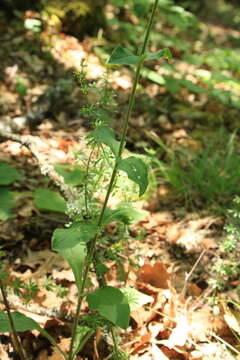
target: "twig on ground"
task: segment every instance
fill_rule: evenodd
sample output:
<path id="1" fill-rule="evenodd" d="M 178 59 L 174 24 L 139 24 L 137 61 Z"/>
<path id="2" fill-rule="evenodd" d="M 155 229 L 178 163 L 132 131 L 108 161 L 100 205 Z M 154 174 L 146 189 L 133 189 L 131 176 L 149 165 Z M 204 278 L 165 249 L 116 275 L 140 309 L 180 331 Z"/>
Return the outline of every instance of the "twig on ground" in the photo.
<path id="1" fill-rule="evenodd" d="M 180 296 L 183 300 L 184 299 L 186 295 L 187 287 L 189 281 L 193 273 L 201 260 L 203 256 L 206 252 L 208 250 L 204 249 L 199 256 L 197 260 L 193 266 L 190 272 L 186 274 L 184 285 Z"/>

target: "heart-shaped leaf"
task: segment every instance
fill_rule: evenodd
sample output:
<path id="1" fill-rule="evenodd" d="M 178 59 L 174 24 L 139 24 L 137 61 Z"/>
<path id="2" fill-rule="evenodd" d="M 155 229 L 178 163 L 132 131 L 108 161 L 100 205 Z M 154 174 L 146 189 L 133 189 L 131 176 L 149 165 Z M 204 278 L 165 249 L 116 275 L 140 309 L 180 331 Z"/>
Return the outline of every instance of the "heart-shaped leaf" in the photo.
<path id="1" fill-rule="evenodd" d="M 114 221 L 118 221 L 128 225 L 134 222 L 139 221 L 143 218 L 143 214 L 140 213 L 131 206 L 131 204 L 123 203 L 125 204 L 122 204 L 117 208 L 113 210 L 107 208 L 105 212 L 103 220 L 103 224 L 106 225 Z"/>
<path id="2" fill-rule="evenodd" d="M 59 212 L 61 213 L 65 213 L 66 209 L 66 203 L 63 197 L 58 193 L 47 189 L 42 188 L 38 188 L 34 193 L 34 203 L 36 207 L 37 207 L 41 210 Z"/>
<path id="3" fill-rule="evenodd" d="M 127 173 L 129 179 L 130 179 L 139 185 L 139 196 L 143 195 L 145 192 L 147 188 L 148 184 L 148 171 L 147 167 L 144 162 L 140 159 L 133 156 L 123 159 L 121 159 L 118 164 L 118 169 L 123 171 Z"/>
<path id="4" fill-rule="evenodd" d="M 102 317 L 110 321 L 115 325 L 125 329 L 129 326 L 130 312 L 130 308 L 127 299 L 123 293 L 119 289 L 109 286 L 104 287 L 100 288 L 87 295 L 87 299 L 89 307 L 92 310 L 98 311 Z"/>
<path id="5" fill-rule="evenodd" d="M 118 155 L 119 147 L 120 143 L 116 140 L 115 139 L 115 135 L 113 130 L 107 126 L 106 125 L 102 125 L 98 127 L 92 132 L 91 131 L 91 135 L 98 143 L 102 143 L 110 147 L 110 148 L 116 157 Z"/>
<path id="6" fill-rule="evenodd" d="M 82 281 L 82 274 L 84 262 L 87 254 L 87 248 L 86 243 L 93 238 L 97 230 L 97 226 L 87 221 L 82 221 L 72 225 L 72 227 L 68 229 L 56 229 L 53 234 L 52 239 L 52 249 L 57 252 L 68 262 L 72 269 L 78 289 L 80 290 Z"/>
<path id="7" fill-rule="evenodd" d="M 109 64 L 126 65 L 134 65 L 138 63 L 140 59 L 140 57 L 135 55 L 129 50 L 121 46 L 117 46 L 113 51 L 108 62 Z"/>

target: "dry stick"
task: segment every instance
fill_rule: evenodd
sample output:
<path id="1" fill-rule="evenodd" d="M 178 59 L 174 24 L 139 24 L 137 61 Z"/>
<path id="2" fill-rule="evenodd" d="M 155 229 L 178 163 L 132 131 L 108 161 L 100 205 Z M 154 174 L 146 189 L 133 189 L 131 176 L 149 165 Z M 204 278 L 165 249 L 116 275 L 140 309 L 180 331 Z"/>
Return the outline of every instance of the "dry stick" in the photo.
<path id="1" fill-rule="evenodd" d="M 94 254 L 97 242 L 101 233 L 102 227 L 102 223 L 106 208 L 107 208 L 108 201 L 112 191 L 115 180 L 118 170 L 118 164 L 125 146 L 125 140 L 128 128 L 128 126 L 134 103 L 136 90 L 138 82 L 140 77 L 140 73 L 144 60 L 143 56 L 145 52 L 151 29 L 154 17 L 157 7 L 159 0 L 155 0 L 147 27 L 142 48 L 140 52 L 140 59 L 137 65 L 134 82 L 130 96 L 128 106 L 126 117 L 124 121 L 120 144 L 118 153 L 112 173 L 108 188 L 103 205 L 97 224 L 98 230 L 94 238 L 91 243 L 88 255 L 86 261 L 86 265 L 82 280 L 81 288 L 80 288 L 77 305 L 74 323 L 73 325 L 71 342 L 69 351 L 69 355 L 68 360 L 73 360 L 75 356 L 73 354 L 73 348 L 75 340 L 79 316 L 82 303 L 84 296 L 84 291 L 90 266 L 94 257 Z"/>
<path id="2" fill-rule="evenodd" d="M 203 256 L 206 252 L 208 250 L 204 249 L 199 256 L 197 260 L 193 266 L 190 272 L 186 274 L 185 281 L 180 297 L 183 299 L 184 299 L 186 294 L 187 288 L 188 283 L 193 273 L 201 260 Z"/>
<path id="3" fill-rule="evenodd" d="M 16 330 L 12 316 L 10 307 L 5 290 L 1 278 L 0 281 L 0 287 L 4 304 L 6 309 L 10 325 L 12 332 L 12 339 L 13 347 L 16 353 L 18 353 L 19 356 L 21 360 L 25 360 L 26 358 L 24 354 L 23 349 Z"/>

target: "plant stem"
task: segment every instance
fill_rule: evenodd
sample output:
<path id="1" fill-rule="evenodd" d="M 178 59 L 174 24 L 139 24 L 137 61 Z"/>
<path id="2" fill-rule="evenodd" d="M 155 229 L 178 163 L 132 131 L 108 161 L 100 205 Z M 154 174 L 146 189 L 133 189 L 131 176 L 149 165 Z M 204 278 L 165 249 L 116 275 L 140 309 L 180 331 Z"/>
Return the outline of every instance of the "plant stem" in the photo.
<path id="1" fill-rule="evenodd" d="M 121 137 L 118 154 L 116 158 L 110 181 L 101 212 L 99 216 L 98 223 L 98 230 L 96 234 L 91 243 L 90 247 L 86 261 L 86 266 L 84 272 L 80 291 L 78 296 L 78 300 L 76 312 L 73 325 L 71 342 L 69 352 L 68 360 L 73 360 L 73 347 L 76 335 L 76 331 L 82 302 L 84 295 L 83 293 L 84 291 L 88 274 L 93 258 L 97 242 L 101 232 L 102 228 L 102 223 L 106 208 L 107 208 L 108 201 L 111 194 L 117 173 L 118 169 L 118 164 L 125 146 L 125 143 L 128 127 L 129 122 L 133 107 L 135 98 L 136 90 L 139 81 L 141 69 L 143 65 L 143 60 L 141 57 L 137 65 L 134 81 L 128 104 L 127 113 L 124 121 L 122 134 Z M 145 52 L 151 29 L 153 21 L 157 6 L 159 0 L 155 0 L 152 10 L 151 15 L 149 19 L 143 44 L 140 55 L 143 56 Z"/>
<path id="2" fill-rule="evenodd" d="M 45 336 L 54 347 L 56 347 L 56 348 L 59 352 L 64 358 L 64 360 L 67 360 L 67 356 L 64 352 L 56 342 L 54 338 L 47 332 L 46 331 Z"/>
<path id="3" fill-rule="evenodd" d="M 12 339 L 13 347 L 16 353 L 18 353 L 19 356 L 21 360 L 25 360 L 26 358 L 24 354 L 24 352 L 15 327 L 11 312 L 10 305 L 8 301 L 7 296 L 5 291 L 4 286 L 1 279 L 0 280 L 0 287 L 4 305 L 5 305 L 6 311 L 8 316 L 9 322 L 12 332 Z"/>
<path id="4" fill-rule="evenodd" d="M 150 33 L 152 27 L 153 21 L 156 11 L 159 0 L 155 0 L 152 10 L 150 18 L 148 23 L 146 32 L 143 45 L 141 50 L 140 55 L 143 55 L 145 53 Z"/>
<path id="5" fill-rule="evenodd" d="M 119 355 L 117 343 L 113 327 L 111 327 L 110 329 L 111 337 L 112 335 L 113 345 L 114 351 L 116 358 L 116 360 L 119 360 Z"/>
<path id="6" fill-rule="evenodd" d="M 89 174 L 90 165 L 92 156 L 95 149 L 95 144 L 92 149 L 88 158 L 86 170 L 86 175 L 85 179 L 84 192 L 85 206 L 86 216 L 89 216 L 88 201 L 88 192 L 87 181 Z"/>

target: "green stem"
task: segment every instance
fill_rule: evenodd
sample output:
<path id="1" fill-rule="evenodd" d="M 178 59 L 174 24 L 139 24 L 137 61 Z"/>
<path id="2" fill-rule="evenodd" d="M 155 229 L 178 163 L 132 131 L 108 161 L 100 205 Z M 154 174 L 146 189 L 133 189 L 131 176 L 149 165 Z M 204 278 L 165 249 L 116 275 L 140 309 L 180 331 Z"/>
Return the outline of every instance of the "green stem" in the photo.
<path id="1" fill-rule="evenodd" d="M 148 23 L 146 32 L 143 45 L 141 50 L 140 55 L 143 55 L 145 53 L 150 33 L 152 27 L 153 21 L 156 11 L 159 0 L 155 0 L 152 10 L 150 18 Z"/>
<path id="2" fill-rule="evenodd" d="M 44 334 L 45 336 L 50 342 L 59 352 L 63 356 L 65 360 L 67 360 L 67 356 L 64 352 L 56 342 L 52 336 L 47 332 Z"/>
<path id="3" fill-rule="evenodd" d="M 14 323 L 11 313 L 10 305 L 9 304 L 5 290 L 2 282 L 0 279 L 0 287 L 2 295 L 4 306 L 5 304 L 6 311 L 8 316 L 9 322 L 12 332 L 12 339 L 13 347 L 15 351 L 19 356 L 21 360 L 25 360 L 26 358 L 20 341 Z"/>
<path id="4" fill-rule="evenodd" d="M 85 206 L 86 216 L 89 216 L 88 201 L 88 192 L 87 181 L 89 174 L 89 170 L 92 156 L 95 148 L 95 143 L 91 151 L 87 162 L 86 173 L 85 181 L 84 192 Z"/>
<path id="5" fill-rule="evenodd" d="M 84 296 L 84 291 L 88 274 L 93 258 L 97 242 L 99 238 L 102 228 L 102 223 L 105 212 L 113 187 L 117 173 L 118 169 L 118 163 L 121 158 L 122 153 L 124 149 L 128 126 L 134 103 L 135 96 L 138 83 L 140 76 L 140 72 L 143 65 L 143 56 L 145 52 L 151 29 L 153 21 L 157 6 L 159 0 L 155 0 L 147 27 L 142 48 L 140 53 L 141 57 L 137 65 L 134 81 L 128 104 L 127 113 L 124 121 L 120 144 L 119 147 L 118 155 L 116 158 L 110 181 L 101 212 L 99 216 L 98 223 L 98 230 L 96 234 L 91 243 L 90 247 L 86 261 L 86 266 L 84 272 L 80 291 L 79 292 L 77 307 L 73 325 L 71 342 L 69 352 L 68 360 L 73 360 L 73 347 L 76 335 L 76 331 L 82 303 Z"/>
<path id="6" fill-rule="evenodd" d="M 114 352 L 116 357 L 116 360 L 121 360 L 119 359 L 119 355 L 118 348 L 116 338 L 113 327 L 112 328 L 111 326 L 110 331 L 112 337 L 113 343 Z"/>

